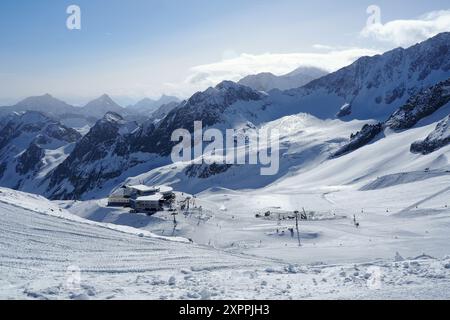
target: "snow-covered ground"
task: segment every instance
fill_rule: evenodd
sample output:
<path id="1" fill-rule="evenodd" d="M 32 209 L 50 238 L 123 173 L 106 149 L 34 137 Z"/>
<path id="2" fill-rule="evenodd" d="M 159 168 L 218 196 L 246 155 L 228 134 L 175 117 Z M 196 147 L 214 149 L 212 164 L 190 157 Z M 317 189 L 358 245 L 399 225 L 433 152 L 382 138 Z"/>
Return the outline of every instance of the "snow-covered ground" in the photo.
<path id="1" fill-rule="evenodd" d="M 425 298 L 450 299 L 450 257 L 438 259 L 425 255 L 403 259 L 400 255 L 384 260 L 376 260 L 358 264 L 291 263 L 225 251 L 205 246 L 158 238 L 150 233 L 143 233 L 131 228 L 123 229 L 78 218 L 40 197 L 21 193 L 7 189 L 0 189 L 0 298 L 51 299 L 257 299 L 320 299 Z M 298 255 L 304 255 L 301 248 L 297 248 Z"/>

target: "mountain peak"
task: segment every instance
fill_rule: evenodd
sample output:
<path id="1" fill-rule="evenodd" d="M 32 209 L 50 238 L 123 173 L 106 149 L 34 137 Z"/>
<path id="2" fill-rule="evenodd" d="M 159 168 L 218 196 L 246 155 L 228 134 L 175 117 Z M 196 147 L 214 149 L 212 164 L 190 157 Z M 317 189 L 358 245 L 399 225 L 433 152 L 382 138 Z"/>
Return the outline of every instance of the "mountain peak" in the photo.
<path id="1" fill-rule="evenodd" d="M 221 82 L 215 87 L 215 88 L 219 90 L 223 90 L 234 89 L 238 88 L 243 87 L 243 86 L 236 83 L 232 81 L 226 80 Z"/>
<path id="2" fill-rule="evenodd" d="M 56 98 L 48 93 L 40 96 L 32 96 L 24 99 L 19 102 L 13 106 L 14 111 L 36 111 L 43 112 L 49 114 L 58 114 L 68 112 L 74 108 L 65 102 Z"/>
<path id="3" fill-rule="evenodd" d="M 279 76 L 266 72 L 248 76 L 240 80 L 238 83 L 252 88 L 255 90 L 268 92 L 274 89 L 285 90 L 296 88 L 298 88 L 318 78 L 325 76 L 327 72 L 321 69 L 313 67 L 302 66 L 285 75 Z"/>
<path id="4" fill-rule="evenodd" d="M 105 104 L 113 105 L 113 104 L 117 105 L 111 97 L 107 94 L 103 94 L 98 98 L 90 102 L 97 102 Z"/>
<path id="5" fill-rule="evenodd" d="M 301 66 L 296 69 L 285 75 L 289 77 L 302 76 L 307 76 L 311 78 L 319 78 L 329 73 L 323 69 L 311 66 Z"/>
<path id="6" fill-rule="evenodd" d="M 119 105 L 107 94 L 103 94 L 103 95 L 96 99 L 86 104 L 83 108 L 87 114 L 99 118 L 103 117 L 108 112 L 120 113 L 124 112 L 124 108 Z"/>
<path id="7" fill-rule="evenodd" d="M 67 105 L 66 103 L 58 99 L 47 93 L 46 94 L 38 96 L 31 96 L 24 99 L 16 104 L 16 106 L 27 104 L 36 103 L 49 102 L 63 104 Z"/>

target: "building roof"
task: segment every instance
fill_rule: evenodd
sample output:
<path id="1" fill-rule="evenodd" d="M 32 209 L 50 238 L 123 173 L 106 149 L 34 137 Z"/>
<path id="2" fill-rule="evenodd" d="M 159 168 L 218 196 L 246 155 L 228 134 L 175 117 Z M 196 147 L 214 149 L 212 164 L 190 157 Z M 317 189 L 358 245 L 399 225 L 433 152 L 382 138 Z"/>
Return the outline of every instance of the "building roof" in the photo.
<path id="1" fill-rule="evenodd" d="M 131 185 L 126 187 L 141 192 L 156 192 L 158 190 L 157 188 L 144 185 Z"/>
<path id="2" fill-rule="evenodd" d="M 174 189 L 172 187 L 166 186 L 159 186 L 158 188 L 160 193 L 164 194 L 173 192 Z"/>
<path id="3" fill-rule="evenodd" d="M 160 194 L 156 194 L 154 195 L 138 197 L 135 201 L 141 201 L 154 202 L 158 202 L 162 200 L 163 200 L 163 196 Z"/>

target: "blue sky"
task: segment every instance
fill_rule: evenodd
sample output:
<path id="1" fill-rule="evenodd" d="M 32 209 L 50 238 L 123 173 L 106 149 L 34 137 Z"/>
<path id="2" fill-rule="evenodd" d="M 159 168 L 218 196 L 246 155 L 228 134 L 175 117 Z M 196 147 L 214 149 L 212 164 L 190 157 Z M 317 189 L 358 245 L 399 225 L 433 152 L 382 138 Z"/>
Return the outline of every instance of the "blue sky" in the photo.
<path id="1" fill-rule="evenodd" d="M 421 20 L 426 13 L 449 9 L 448 1 L 376 1 L 352 0 L 348 1 L 320 0 L 309 1 L 293 0 L 74 0 L 1 0 L 0 5 L 0 103 L 14 101 L 24 97 L 48 92 L 74 103 L 80 103 L 106 92 L 125 103 L 128 97 L 135 99 L 145 96 L 156 97 L 163 93 L 185 96 L 223 77 L 237 77 L 249 72 L 264 71 L 262 65 L 267 64 L 268 71 L 285 71 L 304 56 L 289 56 L 291 60 L 284 65 L 283 54 L 318 53 L 325 55 L 332 51 L 343 51 L 357 48 L 382 52 L 408 40 L 391 39 L 385 33 L 398 34 L 388 28 L 373 37 L 361 37 L 368 15 L 365 10 L 373 3 L 380 7 L 382 23 L 399 20 Z M 69 31 L 66 27 L 66 8 L 72 4 L 80 5 L 82 29 Z M 243 66 L 247 60 L 241 57 L 246 54 L 259 63 L 251 67 Z M 227 70 L 223 70 L 223 61 L 234 60 Z M 278 66 L 272 64 L 272 54 L 277 54 Z M 193 83 L 192 79 L 198 79 L 200 72 L 202 81 Z M 343 62 L 337 62 L 329 67 L 340 66 Z M 435 23 L 442 30 L 442 23 Z M 265 60 L 259 58 L 266 53 Z"/>

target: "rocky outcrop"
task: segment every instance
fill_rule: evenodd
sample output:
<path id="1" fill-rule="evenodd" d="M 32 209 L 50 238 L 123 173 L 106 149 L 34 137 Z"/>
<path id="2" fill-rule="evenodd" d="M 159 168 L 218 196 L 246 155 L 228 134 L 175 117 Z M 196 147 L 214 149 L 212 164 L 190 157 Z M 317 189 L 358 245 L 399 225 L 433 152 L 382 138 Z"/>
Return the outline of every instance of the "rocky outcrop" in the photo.
<path id="1" fill-rule="evenodd" d="M 349 141 L 345 144 L 336 152 L 331 157 L 338 157 L 358 149 L 369 143 L 379 135 L 384 129 L 389 128 L 396 131 L 409 129 L 415 126 L 421 120 L 429 116 L 450 103 L 450 79 L 448 79 L 420 92 L 409 99 L 407 103 L 396 111 L 388 120 L 383 123 L 379 123 L 375 125 L 365 125 L 360 132 L 352 135 Z M 440 124 L 436 130 L 437 131 L 424 141 L 418 142 L 411 146 L 411 151 L 415 153 L 422 153 L 431 152 L 445 145 L 446 138 L 442 132 L 445 125 L 445 120 L 444 124 Z"/>
<path id="2" fill-rule="evenodd" d="M 436 151 L 450 144 L 450 116 L 448 116 L 439 123 L 434 131 L 425 139 L 421 141 L 414 142 L 411 146 L 411 152 L 426 155 Z"/>
<path id="3" fill-rule="evenodd" d="M 19 156 L 18 161 L 16 168 L 16 172 L 20 174 L 20 175 L 24 175 L 31 172 L 36 173 L 42 166 L 42 159 L 45 153 L 43 149 L 36 145 L 37 144 L 32 143 L 28 149 L 23 153 Z"/>
<path id="4" fill-rule="evenodd" d="M 382 122 L 377 124 L 373 125 L 366 124 L 360 131 L 355 134 L 352 134 L 348 143 L 347 143 L 332 155 L 333 158 L 339 157 L 346 154 L 356 150 L 366 145 L 375 139 L 382 132 L 384 128 Z"/>
<path id="5" fill-rule="evenodd" d="M 401 130 L 408 129 L 414 126 L 422 119 L 433 114 L 433 113 L 450 102 L 450 78 L 445 81 L 441 82 L 436 85 L 421 91 L 421 92 L 409 99 L 408 102 L 392 115 L 386 122 L 386 126 L 394 130 Z"/>
<path id="6" fill-rule="evenodd" d="M 204 163 L 202 164 L 193 164 L 187 167 L 184 172 L 185 172 L 186 176 L 193 178 L 207 179 L 208 178 L 225 172 L 229 170 L 232 166 L 233 165 L 223 164 L 219 164 L 215 163 L 209 164 Z"/>

